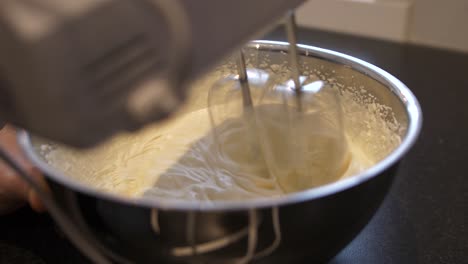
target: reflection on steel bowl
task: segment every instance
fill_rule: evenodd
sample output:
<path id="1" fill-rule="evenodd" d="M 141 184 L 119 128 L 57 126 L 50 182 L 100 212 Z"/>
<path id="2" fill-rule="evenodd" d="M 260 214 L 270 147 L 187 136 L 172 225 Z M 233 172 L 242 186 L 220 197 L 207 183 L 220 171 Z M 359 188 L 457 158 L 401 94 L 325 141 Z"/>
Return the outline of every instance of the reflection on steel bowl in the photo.
<path id="1" fill-rule="evenodd" d="M 382 145 L 388 144 L 386 150 L 372 149 L 378 142 L 369 143 L 366 149 L 375 159 L 371 165 L 350 175 L 324 183 L 315 187 L 265 198 L 242 200 L 193 201 L 185 199 L 168 199 L 137 195 L 125 195 L 108 188 L 96 188 L 65 173 L 47 162 L 47 148 L 51 143 L 22 132 L 19 137 L 21 145 L 31 159 L 46 174 L 54 200 L 65 214 L 69 222 L 78 231 L 71 235 L 73 240 L 87 241 L 91 247 L 86 249 L 88 255 L 99 254 L 117 262 L 153 263 L 159 261 L 163 263 L 293 263 L 301 261 L 324 262 L 330 259 L 352 240 L 370 219 L 382 201 L 390 186 L 399 162 L 414 143 L 420 131 L 422 118 L 418 102 L 408 88 L 393 76 L 370 64 L 340 53 L 308 46 L 300 46 L 301 59 L 308 76 L 314 76 L 320 81 L 335 85 L 342 95 L 354 102 L 369 103 L 368 98 L 375 105 L 382 106 L 378 109 L 365 108 L 369 111 L 378 111 L 396 137 L 392 138 L 379 135 Z M 248 44 L 245 50 L 250 68 L 262 69 L 273 75 L 287 58 L 288 44 L 279 42 L 259 41 Z M 200 80 L 194 89 L 193 96 L 184 112 L 194 112 L 205 107 L 209 88 L 215 81 L 225 77 L 222 69 L 229 71 L 231 65 L 229 61 L 204 80 Z M 374 127 L 364 120 L 366 115 L 360 115 L 363 125 L 347 132 L 351 138 L 366 138 Z M 263 82 L 261 78 L 250 72 L 253 82 Z M 365 94 L 366 100 L 359 101 L 359 97 L 350 95 Z"/>

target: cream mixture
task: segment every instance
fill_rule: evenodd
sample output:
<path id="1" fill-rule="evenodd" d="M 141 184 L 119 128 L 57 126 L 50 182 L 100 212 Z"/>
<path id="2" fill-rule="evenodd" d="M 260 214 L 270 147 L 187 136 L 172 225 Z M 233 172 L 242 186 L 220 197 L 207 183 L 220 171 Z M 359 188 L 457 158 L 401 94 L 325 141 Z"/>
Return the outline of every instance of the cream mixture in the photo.
<path id="1" fill-rule="evenodd" d="M 259 127 L 253 134 L 245 122 L 245 118 L 228 118 L 216 124 L 213 131 L 209 113 L 207 108 L 187 112 L 172 120 L 149 127 L 135 134 L 120 134 L 104 144 L 91 150 L 79 151 L 54 144 L 43 144 L 40 148 L 41 154 L 50 165 L 70 177 L 92 188 L 129 197 L 156 197 L 168 199 L 198 200 L 203 201 L 230 200 L 242 200 L 263 197 L 277 196 L 330 183 L 346 177 L 352 176 L 370 167 L 388 155 L 400 142 L 400 136 L 404 130 L 393 116 L 391 109 L 378 103 L 376 99 L 364 90 L 344 87 L 337 84 L 343 114 L 344 130 L 341 137 L 327 129 L 316 129 L 317 127 L 326 128 L 326 125 L 317 126 L 320 122 L 334 119 L 307 116 L 299 124 L 307 124 L 299 130 L 301 140 L 297 145 L 302 147 L 300 155 L 289 149 L 291 133 L 286 130 L 289 126 L 274 118 L 284 116 L 284 111 L 276 105 L 263 105 L 255 111 Z M 206 105 L 204 97 L 195 97 L 195 105 Z M 303 159 L 298 166 L 293 165 L 298 155 Z M 220 78 L 218 71 L 214 79 Z"/>
<path id="2" fill-rule="evenodd" d="M 221 144 L 215 144 L 207 109 L 203 109 L 188 113 L 164 124 L 150 127 L 135 135 L 120 135 L 104 145 L 88 151 L 77 151 L 63 147 L 53 148 L 44 145 L 42 150 L 48 150 L 45 156 L 48 162 L 74 179 L 98 189 L 131 197 L 147 196 L 189 200 L 237 200 L 280 195 L 332 182 L 344 177 L 348 177 L 366 169 L 378 161 L 377 157 L 365 150 L 366 145 L 375 145 L 366 137 L 359 141 L 359 135 L 350 135 L 346 133 L 348 157 L 343 165 L 343 171 L 338 175 L 324 175 L 315 177 L 309 182 L 292 177 L 285 177 L 281 180 L 271 175 L 259 150 L 244 144 L 248 137 L 240 119 L 227 120 L 217 128 L 229 133 L 222 133 Z M 272 126 L 265 130 L 271 135 L 276 133 L 278 138 L 272 141 L 281 140 L 281 131 Z M 310 162 L 309 170 L 322 170 L 320 162 Z M 334 140 L 318 135 L 311 135 L 311 139 L 326 141 Z M 369 124 L 373 126 L 382 125 L 385 121 L 376 118 L 372 119 L 379 124 Z M 393 132 L 387 128 L 375 132 Z M 325 151 L 322 160 L 331 154 Z M 268 111 L 276 111 L 274 107 L 268 106 Z M 323 144 L 324 149 L 329 145 Z"/>

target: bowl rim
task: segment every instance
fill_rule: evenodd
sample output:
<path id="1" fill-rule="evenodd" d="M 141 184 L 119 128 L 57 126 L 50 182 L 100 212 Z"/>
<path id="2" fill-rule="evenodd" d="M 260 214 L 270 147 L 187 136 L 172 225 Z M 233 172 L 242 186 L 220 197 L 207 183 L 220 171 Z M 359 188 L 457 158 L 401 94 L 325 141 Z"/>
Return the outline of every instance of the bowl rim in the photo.
<path id="1" fill-rule="evenodd" d="M 24 130 L 19 131 L 17 139 L 20 146 L 28 158 L 50 179 L 74 191 L 96 198 L 127 205 L 144 207 L 150 209 L 176 210 L 217 211 L 246 210 L 252 209 L 269 208 L 304 202 L 335 194 L 363 183 L 375 177 L 395 164 L 406 154 L 416 141 L 420 133 L 422 125 L 422 113 L 421 108 L 416 98 L 406 85 L 389 73 L 376 66 L 357 58 L 338 52 L 313 46 L 298 44 L 300 54 L 310 56 L 348 66 L 378 81 L 390 89 L 399 99 L 405 107 L 408 120 L 408 125 L 406 134 L 400 145 L 382 160 L 368 169 L 351 177 L 310 189 L 276 197 L 270 197 L 248 200 L 226 201 L 176 201 L 142 197 L 136 198 L 131 198 L 101 191 L 89 187 L 84 184 L 70 178 L 47 164 L 35 153 L 29 133 Z M 270 51 L 287 51 L 289 44 L 285 42 L 262 40 L 248 42 L 247 47 Z"/>

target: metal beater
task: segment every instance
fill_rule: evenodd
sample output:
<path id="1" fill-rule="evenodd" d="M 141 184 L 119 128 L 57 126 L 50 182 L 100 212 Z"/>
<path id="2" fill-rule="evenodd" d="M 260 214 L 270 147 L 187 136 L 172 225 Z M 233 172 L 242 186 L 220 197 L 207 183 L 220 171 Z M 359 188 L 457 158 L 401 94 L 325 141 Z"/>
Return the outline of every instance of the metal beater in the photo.
<path id="1" fill-rule="evenodd" d="M 278 83 L 278 78 L 271 78 L 270 82 L 261 84 L 260 90 L 264 90 L 263 95 L 252 98 L 251 81 L 255 82 L 255 92 L 259 91 L 257 78 L 253 76 L 250 81 L 242 49 L 236 56 L 238 77 L 231 77 L 232 86 L 225 90 L 226 98 L 224 104 L 239 105 L 236 100 L 241 96 L 242 108 L 226 107 L 225 118 L 240 117 L 228 112 L 243 112 L 244 127 L 247 131 L 247 138 L 252 138 L 246 144 L 251 146 L 245 150 L 252 151 L 252 158 L 261 153 L 270 173 L 277 181 L 283 191 L 290 192 L 313 187 L 318 185 L 320 181 L 314 179 L 330 177 L 336 177 L 344 172 L 347 162 L 347 146 L 344 134 L 342 111 L 337 89 L 326 81 L 310 76 L 302 76 L 303 71 L 299 59 L 301 55 L 297 43 L 297 28 L 294 12 L 289 10 L 284 19 L 284 25 L 289 46 L 287 74 L 290 78 L 284 83 Z M 271 134 L 271 128 L 282 126 L 275 133 L 280 133 L 282 138 Z M 216 134 L 216 127 L 219 123 L 213 122 L 214 134 Z M 279 107 L 283 109 L 276 113 Z M 274 104 L 276 108 L 270 108 Z"/>
<path id="2" fill-rule="evenodd" d="M 302 109 L 301 97 L 302 93 L 302 87 L 300 79 L 301 71 L 299 60 L 299 53 L 297 47 L 297 26 L 294 11 L 289 11 L 285 18 L 285 27 L 288 43 L 289 41 L 289 51 L 290 63 L 292 67 L 292 79 L 294 83 L 294 90 L 296 94 L 297 100 L 297 107 L 300 112 Z M 242 50 L 238 53 L 237 64 L 237 69 L 239 77 L 239 82 L 241 86 L 243 104 L 245 108 L 252 108 L 253 104 L 251 96 L 246 66 L 244 56 Z"/>

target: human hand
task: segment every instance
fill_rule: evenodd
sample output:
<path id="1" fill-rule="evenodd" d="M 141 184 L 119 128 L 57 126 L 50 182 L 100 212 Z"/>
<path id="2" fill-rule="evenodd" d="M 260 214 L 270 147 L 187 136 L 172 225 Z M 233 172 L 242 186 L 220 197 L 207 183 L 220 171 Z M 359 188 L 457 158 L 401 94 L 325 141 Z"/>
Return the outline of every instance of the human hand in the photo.
<path id="1" fill-rule="evenodd" d="M 20 207 L 28 202 L 32 209 L 36 211 L 41 212 L 45 210 L 43 205 L 36 192 L 12 169 L 0 159 L 0 214 L 8 213 Z M 8 153 L 16 162 L 20 166 L 37 180 L 39 181 L 41 185 L 45 185 L 39 170 L 32 165 L 21 151 L 16 141 L 16 132 L 14 128 L 8 125 L 7 125 L 2 129 L 0 129 L 0 147 Z"/>

